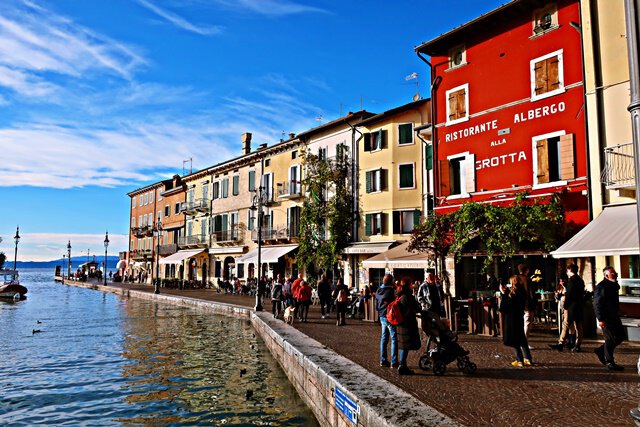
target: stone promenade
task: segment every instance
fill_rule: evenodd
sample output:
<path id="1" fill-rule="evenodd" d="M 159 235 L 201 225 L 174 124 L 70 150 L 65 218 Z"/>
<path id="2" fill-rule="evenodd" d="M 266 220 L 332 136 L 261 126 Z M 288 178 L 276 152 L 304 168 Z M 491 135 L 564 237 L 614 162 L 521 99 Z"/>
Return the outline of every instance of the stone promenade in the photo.
<path id="1" fill-rule="evenodd" d="M 464 425 L 473 426 L 632 426 L 633 422 L 628 414 L 631 409 L 640 405 L 640 380 L 636 367 L 640 346 L 626 342 L 616 350 L 617 362 L 626 367 L 623 373 L 606 371 L 593 353 L 593 349 L 599 344 L 597 340 L 586 341 L 583 345 L 584 353 L 576 354 L 550 350 L 546 344 L 554 342 L 557 336 L 540 325 L 531 339 L 535 366 L 517 369 L 510 366 L 513 356 L 512 349 L 503 346 L 499 338 L 460 334 L 459 343 L 471 353 L 469 358 L 479 366 L 475 375 L 462 375 L 452 363 L 443 377 L 435 377 L 432 372 L 421 371 L 417 366 L 421 350 L 409 354 L 409 366 L 416 371 L 416 375 L 399 377 L 393 369 L 380 367 L 378 362 L 380 327 L 374 323 L 348 319 L 346 326 L 336 327 L 334 319 L 321 319 L 318 307 L 312 305 L 308 323 L 295 323 L 294 327 L 331 349 L 411 394 L 421 401 Z M 210 290 L 172 290 L 163 288 L 162 293 L 252 307 L 255 299 L 250 297 L 220 294 Z M 114 284 L 119 287 L 152 292 L 151 286 Z M 271 309 L 269 299 L 265 304 L 265 310 Z M 393 410 L 394 402 L 389 401 L 389 411 Z"/>

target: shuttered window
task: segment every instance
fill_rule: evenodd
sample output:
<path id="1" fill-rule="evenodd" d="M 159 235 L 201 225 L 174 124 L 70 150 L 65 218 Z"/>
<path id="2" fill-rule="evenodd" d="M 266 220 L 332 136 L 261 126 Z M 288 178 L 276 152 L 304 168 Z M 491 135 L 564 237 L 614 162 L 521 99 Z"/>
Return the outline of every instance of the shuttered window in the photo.
<path id="1" fill-rule="evenodd" d="M 236 196 L 239 195 L 239 175 L 234 175 L 232 178 L 232 195 Z"/>
<path id="2" fill-rule="evenodd" d="M 537 158 L 535 175 L 537 179 L 536 184 L 544 184 L 557 181 L 574 179 L 576 175 L 575 168 L 574 135 L 569 134 L 538 140 L 535 142 L 536 154 Z"/>
<path id="3" fill-rule="evenodd" d="M 399 127 L 399 145 L 412 144 L 413 144 L 413 126 L 410 122 L 406 124 L 400 124 Z"/>
<path id="4" fill-rule="evenodd" d="M 399 165 L 399 189 L 410 189 L 415 188 L 414 173 L 414 164 L 407 164 Z"/>
<path id="5" fill-rule="evenodd" d="M 365 235 L 369 236 L 374 235 L 380 235 L 385 234 L 385 230 L 384 223 L 386 214 L 382 213 L 375 213 L 371 214 L 365 214 Z"/>
<path id="6" fill-rule="evenodd" d="M 403 211 L 394 211 L 392 220 L 393 224 L 393 234 L 408 234 L 412 232 L 416 225 L 420 224 L 420 210 L 407 210 Z"/>
<path id="7" fill-rule="evenodd" d="M 214 182 L 212 188 L 212 195 L 213 199 L 216 199 L 220 198 L 220 183 L 218 182 Z"/>
<path id="8" fill-rule="evenodd" d="M 562 50 L 531 60 L 531 75 L 532 99 L 540 99 L 560 93 L 564 92 L 563 65 L 563 55 Z"/>
<path id="9" fill-rule="evenodd" d="M 468 104 L 468 84 L 466 84 L 452 89 L 446 92 L 447 100 L 447 124 L 457 123 L 468 119 L 468 114 L 467 110 Z"/>
<path id="10" fill-rule="evenodd" d="M 440 196 L 466 195 L 476 191 L 475 178 L 475 154 L 464 153 L 462 154 L 439 162 L 440 174 Z"/>
<path id="11" fill-rule="evenodd" d="M 428 144 L 427 146 L 426 144 L 425 155 L 425 169 L 428 170 L 432 170 L 433 168 L 433 146 L 432 144 Z"/>
<path id="12" fill-rule="evenodd" d="M 386 190 L 387 186 L 386 181 L 387 171 L 383 169 L 378 169 L 371 171 L 367 171 L 365 175 L 365 183 L 366 187 L 365 189 L 366 193 L 371 193 Z"/>
<path id="13" fill-rule="evenodd" d="M 229 181 L 228 177 L 224 178 L 223 178 L 221 182 L 222 190 L 221 188 L 222 198 L 226 198 L 228 197 L 229 185 Z"/>
<path id="14" fill-rule="evenodd" d="M 378 151 L 387 147 L 387 130 L 379 130 L 374 132 L 369 133 L 365 133 L 363 137 L 364 139 L 364 152 Z"/>
<path id="15" fill-rule="evenodd" d="M 255 191 L 255 178 L 256 174 L 255 170 L 250 170 L 248 175 L 248 179 L 249 183 L 248 186 L 248 190 L 251 192 Z"/>

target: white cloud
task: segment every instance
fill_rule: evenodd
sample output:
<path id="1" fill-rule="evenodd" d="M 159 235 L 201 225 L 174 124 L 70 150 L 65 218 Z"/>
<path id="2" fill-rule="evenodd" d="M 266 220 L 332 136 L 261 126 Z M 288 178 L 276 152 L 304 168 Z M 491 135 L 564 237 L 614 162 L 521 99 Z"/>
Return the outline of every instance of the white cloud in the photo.
<path id="1" fill-rule="evenodd" d="M 246 10 L 255 13 L 272 16 L 280 16 L 304 13 L 328 13 L 326 10 L 319 8 L 285 0 L 212 0 L 220 5 L 234 9 Z"/>
<path id="2" fill-rule="evenodd" d="M 71 256 L 86 255 L 88 249 L 91 256 L 95 254 L 97 259 L 104 257 L 104 234 L 40 233 L 22 233 L 18 248 L 18 261 L 48 261 L 58 259 L 67 254 L 67 242 L 71 241 L 72 249 Z M 116 255 L 120 252 L 128 250 L 128 235 L 109 234 L 110 243 L 108 249 L 108 255 Z M 7 262 L 13 262 L 14 250 L 15 246 L 12 238 L 6 237 L 0 244 L 0 252 L 4 252 L 7 257 Z"/>
<path id="3" fill-rule="evenodd" d="M 177 27 L 186 31 L 195 33 L 201 35 L 206 35 L 204 36 L 219 34 L 224 29 L 220 26 L 200 26 L 192 23 L 180 16 L 174 13 L 160 7 L 146 0 L 136 0 L 141 5 Z"/>

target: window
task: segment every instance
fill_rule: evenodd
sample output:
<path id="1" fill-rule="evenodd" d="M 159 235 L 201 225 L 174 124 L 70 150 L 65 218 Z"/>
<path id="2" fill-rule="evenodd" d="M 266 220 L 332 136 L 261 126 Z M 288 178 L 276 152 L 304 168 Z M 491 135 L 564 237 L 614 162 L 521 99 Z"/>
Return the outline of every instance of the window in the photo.
<path id="1" fill-rule="evenodd" d="M 193 221 L 188 221 L 186 225 L 187 225 L 186 234 L 187 237 L 193 235 Z"/>
<path id="2" fill-rule="evenodd" d="M 212 195 L 213 199 L 217 199 L 220 198 L 220 182 L 217 181 L 213 183 L 212 190 Z"/>
<path id="3" fill-rule="evenodd" d="M 250 170 L 249 173 L 248 179 L 249 183 L 248 186 L 248 190 L 251 192 L 255 191 L 255 181 L 256 171 L 254 170 Z"/>
<path id="4" fill-rule="evenodd" d="M 447 118 L 446 125 L 450 125 L 468 120 L 468 84 L 465 84 L 447 91 L 446 92 L 447 101 L 446 106 L 446 110 Z"/>
<path id="5" fill-rule="evenodd" d="M 324 147 L 320 147 L 318 150 L 318 156 L 319 160 L 324 161 L 326 161 L 328 157 L 328 148 Z"/>
<path id="6" fill-rule="evenodd" d="M 236 196 L 239 195 L 239 180 L 240 176 L 238 175 L 234 175 L 232 178 L 232 195 Z"/>
<path id="7" fill-rule="evenodd" d="M 292 151 L 291 156 L 292 159 L 296 159 L 298 156 L 298 152 L 299 151 L 296 150 Z"/>
<path id="8" fill-rule="evenodd" d="M 209 200 L 209 184 L 208 182 L 204 182 L 202 186 L 202 199 L 205 200 Z"/>
<path id="9" fill-rule="evenodd" d="M 200 219 L 200 235 L 204 237 L 205 236 L 208 234 L 207 221 L 207 219 L 208 218 L 204 217 Z"/>
<path id="10" fill-rule="evenodd" d="M 143 227 L 144 225 L 143 221 L 143 217 L 141 214 L 138 218 L 138 223 L 139 227 Z"/>
<path id="11" fill-rule="evenodd" d="M 137 205 L 142 206 L 143 206 L 143 202 L 144 198 L 142 194 L 139 197 L 139 204 Z"/>
<path id="12" fill-rule="evenodd" d="M 149 201 L 149 193 L 145 193 L 144 196 L 144 205 L 148 205 Z"/>
<path id="13" fill-rule="evenodd" d="M 475 155 L 467 152 L 450 156 L 445 160 L 440 161 L 440 176 L 441 194 L 447 196 L 468 196 L 468 194 L 475 191 Z"/>
<path id="14" fill-rule="evenodd" d="M 301 182 L 299 174 L 299 169 L 300 171 L 299 165 L 292 165 L 289 170 L 289 183 L 288 194 L 292 195 L 296 195 L 301 193 Z"/>
<path id="15" fill-rule="evenodd" d="M 534 35 L 542 34 L 550 30 L 557 28 L 558 26 L 557 8 L 556 4 L 551 3 L 542 8 L 538 9 L 533 12 L 532 23 L 532 30 Z"/>
<path id="16" fill-rule="evenodd" d="M 134 216 L 133 218 L 132 216 L 131 221 L 131 228 L 135 228 L 136 221 Z"/>
<path id="17" fill-rule="evenodd" d="M 152 204 L 154 200 L 154 192 L 150 192 L 149 195 L 149 203 Z"/>
<path id="18" fill-rule="evenodd" d="M 136 206 L 136 200 L 135 196 L 133 197 L 132 198 L 132 208 L 135 208 Z"/>
<path id="19" fill-rule="evenodd" d="M 191 207 L 193 206 L 195 195 L 195 189 L 192 187 L 188 190 L 187 195 L 187 204 Z"/>
<path id="20" fill-rule="evenodd" d="M 559 50 L 530 61 L 531 85 L 531 99 L 536 100 L 543 99 L 564 92 L 563 59 L 563 50 Z"/>
<path id="21" fill-rule="evenodd" d="M 384 221 L 386 214 L 382 213 L 374 213 L 370 214 L 365 214 L 365 236 L 379 235 L 384 234 Z"/>
<path id="22" fill-rule="evenodd" d="M 300 218 L 301 208 L 298 206 L 294 206 L 287 209 L 287 221 L 289 232 L 289 236 L 290 238 L 299 236 L 300 226 Z"/>
<path id="23" fill-rule="evenodd" d="M 178 202 L 179 203 L 175 203 L 174 208 L 174 212 L 175 214 L 179 214 L 180 212 L 180 203 Z"/>
<path id="24" fill-rule="evenodd" d="M 537 185 L 567 180 L 575 178 L 575 167 L 574 138 L 573 134 L 565 134 L 563 130 L 559 132 L 553 133 L 537 137 L 533 139 L 535 157 L 533 162 L 534 166 L 534 185 Z"/>
<path id="25" fill-rule="evenodd" d="M 226 198 L 228 197 L 229 187 L 229 179 L 230 178 L 226 177 L 222 179 L 221 184 L 222 189 L 221 187 L 222 198 Z"/>
<path id="26" fill-rule="evenodd" d="M 434 144 L 430 143 L 426 145 L 425 150 L 425 169 L 428 170 L 432 170 L 433 168 L 433 145 Z"/>
<path id="27" fill-rule="evenodd" d="M 415 188 L 414 163 L 410 163 L 408 164 L 400 164 L 398 168 L 399 172 L 399 189 L 411 189 Z"/>
<path id="28" fill-rule="evenodd" d="M 420 210 L 407 210 L 403 211 L 393 211 L 393 234 L 408 234 L 413 231 L 414 227 L 420 223 Z"/>
<path id="29" fill-rule="evenodd" d="M 273 178 L 271 173 L 269 173 L 262 176 L 262 185 L 263 189 L 267 194 L 268 199 L 269 201 L 273 200 Z"/>
<path id="30" fill-rule="evenodd" d="M 165 205 L 164 211 L 164 215 L 165 217 L 169 217 L 171 214 L 171 212 L 170 205 Z"/>
<path id="31" fill-rule="evenodd" d="M 400 124 L 398 129 L 399 131 L 399 139 L 398 144 L 403 145 L 414 144 L 413 133 L 413 123 L 407 123 L 405 124 Z"/>
<path id="32" fill-rule="evenodd" d="M 270 159 L 265 159 L 264 164 L 265 167 L 269 167 L 270 165 Z"/>
<path id="33" fill-rule="evenodd" d="M 253 230 L 254 228 L 255 220 L 254 213 L 253 211 L 249 209 L 247 212 L 247 229 L 249 230 Z"/>
<path id="34" fill-rule="evenodd" d="M 346 144 L 342 143 L 341 143 L 336 146 L 336 159 L 343 160 L 347 154 L 348 153 Z"/>
<path id="35" fill-rule="evenodd" d="M 464 45 L 459 45 L 449 50 L 448 57 L 449 55 L 449 68 L 455 68 L 466 64 L 466 50 Z"/>
<path id="36" fill-rule="evenodd" d="M 163 199 L 161 190 L 158 190 L 157 201 L 161 201 Z"/>
<path id="37" fill-rule="evenodd" d="M 374 132 L 364 134 L 364 152 L 368 151 L 370 152 L 380 150 L 386 148 L 387 132 L 386 130 L 379 130 Z"/>
<path id="38" fill-rule="evenodd" d="M 366 174 L 366 178 L 365 182 L 366 186 L 366 193 L 371 193 L 386 190 L 386 179 L 387 171 L 383 169 L 375 169 L 377 170 L 367 171 Z"/>

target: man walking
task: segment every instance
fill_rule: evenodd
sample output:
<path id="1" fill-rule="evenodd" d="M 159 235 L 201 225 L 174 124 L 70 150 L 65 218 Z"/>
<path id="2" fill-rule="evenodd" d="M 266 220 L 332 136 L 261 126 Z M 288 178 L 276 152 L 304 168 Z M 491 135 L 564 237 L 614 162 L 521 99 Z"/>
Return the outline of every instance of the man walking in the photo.
<path id="1" fill-rule="evenodd" d="M 573 323 L 576 333 L 576 338 L 575 345 L 572 349 L 573 352 L 581 352 L 581 346 L 583 331 L 584 303 L 584 296 L 585 284 L 578 274 L 578 267 L 574 264 L 567 265 L 567 273 L 568 279 L 564 295 L 562 330 L 557 344 L 550 345 L 551 348 L 560 351 L 564 349 L 568 333 Z"/>
<path id="2" fill-rule="evenodd" d="M 387 306 L 396 299 L 393 284 L 393 276 L 390 274 L 386 274 L 383 279 L 381 287 L 377 289 L 375 294 L 381 327 L 380 356 L 380 366 L 396 368 L 399 366 L 398 357 L 398 344 L 396 330 L 396 326 L 389 323 L 386 316 L 387 312 Z M 391 343 L 391 364 L 387 356 L 387 344 L 390 339 Z"/>
<path id="3" fill-rule="evenodd" d="M 620 287 L 617 281 L 617 273 L 613 267 L 608 266 L 603 269 L 604 279 L 596 287 L 594 291 L 594 311 L 604 335 L 605 343 L 594 350 L 600 362 L 610 371 L 623 371 L 623 367 L 615 363 L 614 356 L 614 348 L 624 341 L 625 332 L 619 316 L 619 291 Z"/>
<path id="4" fill-rule="evenodd" d="M 321 318 L 324 319 L 329 317 L 330 306 L 331 296 L 331 288 L 330 284 L 327 279 L 327 275 L 323 274 L 317 284 L 317 290 L 321 311 Z"/>

